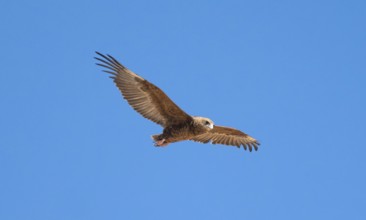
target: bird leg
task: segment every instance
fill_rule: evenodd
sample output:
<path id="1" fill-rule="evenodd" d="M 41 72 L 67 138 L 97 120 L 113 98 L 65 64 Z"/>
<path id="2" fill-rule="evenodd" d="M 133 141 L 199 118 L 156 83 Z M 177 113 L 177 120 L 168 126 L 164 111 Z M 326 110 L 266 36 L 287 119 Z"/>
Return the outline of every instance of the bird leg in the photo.
<path id="1" fill-rule="evenodd" d="M 164 147 L 168 145 L 170 143 L 167 143 L 165 139 L 161 139 L 161 140 L 156 141 L 154 145 L 154 146 L 159 147 Z"/>

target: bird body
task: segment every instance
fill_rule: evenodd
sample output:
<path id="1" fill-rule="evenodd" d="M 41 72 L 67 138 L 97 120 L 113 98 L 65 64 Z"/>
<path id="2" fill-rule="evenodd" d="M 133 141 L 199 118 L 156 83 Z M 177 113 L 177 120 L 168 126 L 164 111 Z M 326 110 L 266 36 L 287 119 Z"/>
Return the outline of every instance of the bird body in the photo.
<path id="1" fill-rule="evenodd" d="M 236 129 L 228 127 L 214 125 L 213 121 L 208 118 L 188 115 L 173 102 L 163 91 L 153 84 L 126 68 L 110 55 L 106 55 L 96 52 L 101 57 L 94 57 L 99 61 L 98 65 L 107 69 L 103 72 L 109 73 L 125 99 L 134 109 L 144 117 L 160 125 L 164 128 L 162 134 L 152 135 L 152 138 L 155 142 L 155 146 L 161 147 L 166 146 L 170 143 L 186 140 L 190 140 L 203 143 L 208 143 L 229 145 L 238 147 L 242 146 L 246 150 L 248 147 L 250 151 L 258 149 L 259 142 L 250 136 Z"/>
<path id="2" fill-rule="evenodd" d="M 192 117 L 192 119 L 179 124 L 176 124 L 165 127 L 162 134 L 152 136 L 153 140 L 157 142 L 157 146 L 163 145 L 161 146 L 166 146 L 167 144 L 185 140 L 191 140 L 195 137 L 202 134 L 206 133 L 209 129 L 212 129 L 213 123 L 205 125 L 201 122 L 204 120 L 205 121 L 209 121 L 209 119 L 200 117 Z M 163 140 L 164 140 L 160 145 L 159 142 Z"/>

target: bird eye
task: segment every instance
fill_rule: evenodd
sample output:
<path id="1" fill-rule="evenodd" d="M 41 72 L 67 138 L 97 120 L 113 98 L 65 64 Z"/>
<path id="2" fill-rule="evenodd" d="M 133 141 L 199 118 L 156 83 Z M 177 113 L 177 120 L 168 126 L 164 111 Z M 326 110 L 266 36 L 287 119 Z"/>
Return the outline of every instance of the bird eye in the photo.
<path id="1" fill-rule="evenodd" d="M 211 123 L 209 121 L 205 121 L 205 125 L 209 125 Z"/>

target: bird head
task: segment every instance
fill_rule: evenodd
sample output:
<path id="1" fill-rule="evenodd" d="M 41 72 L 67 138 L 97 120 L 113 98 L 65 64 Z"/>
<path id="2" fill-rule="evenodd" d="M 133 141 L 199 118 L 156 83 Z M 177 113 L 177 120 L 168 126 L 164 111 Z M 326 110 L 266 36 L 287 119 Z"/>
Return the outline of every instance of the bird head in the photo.
<path id="1" fill-rule="evenodd" d="M 213 129 L 214 125 L 213 121 L 211 119 L 202 117 L 193 117 L 196 124 L 197 124 L 203 127 L 208 130 L 209 130 Z"/>

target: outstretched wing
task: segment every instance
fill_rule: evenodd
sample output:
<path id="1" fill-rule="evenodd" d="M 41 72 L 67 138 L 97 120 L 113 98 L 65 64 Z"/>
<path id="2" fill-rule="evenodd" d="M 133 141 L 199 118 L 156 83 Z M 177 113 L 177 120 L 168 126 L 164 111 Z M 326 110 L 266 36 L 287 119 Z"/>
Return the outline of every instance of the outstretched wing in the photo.
<path id="1" fill-rule="evenodd" d="M 144 117 L 152 121 L 165 127 L 192 119 L 192 117 L 187 114 L 182 110 L 159 88 L 136 74 L 125 67 L 110 55 L 104 55 L 98 52 L 95 52 L 101 57 L 96 57 L 94 58 L 101 62 L 96 64 L 107 69 L 103 71 L 113 75 L 110 77 L 112 78 L 124 97 L 132 107 Z"/>
<path id="2" fill-rule="evenodd" d="M 203 134 L 196 136 L 190 140 L 205 143 L 211 142 L 214 144 L 222 144 L 226 145 L 237 146 L 239 149 L 241 145 L 242 145 L 246 151 L 248 147 L 250 152 L 251 152 L 253 147 L 256 151 L 257 150 L 260 143 L 255 139 L 239 130 L 232 128 L 220 126 L 213 126 L 215 127 L 211 130 Z"/>

